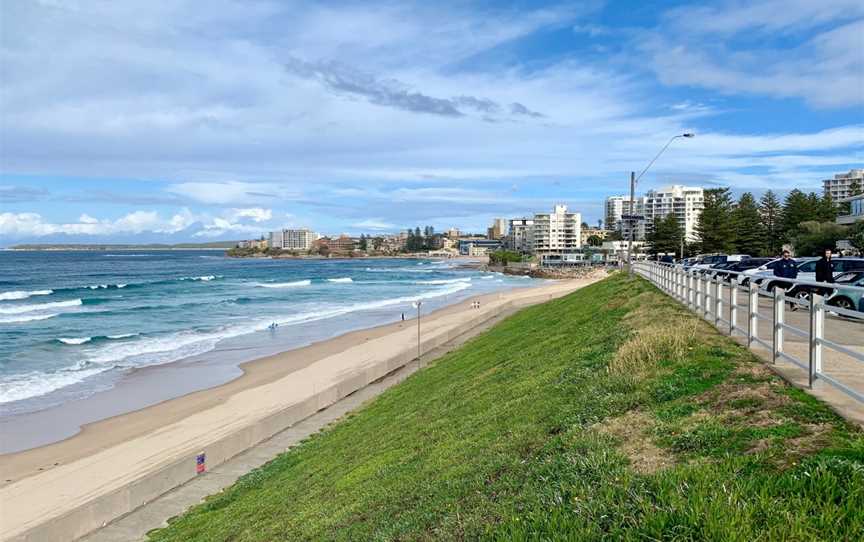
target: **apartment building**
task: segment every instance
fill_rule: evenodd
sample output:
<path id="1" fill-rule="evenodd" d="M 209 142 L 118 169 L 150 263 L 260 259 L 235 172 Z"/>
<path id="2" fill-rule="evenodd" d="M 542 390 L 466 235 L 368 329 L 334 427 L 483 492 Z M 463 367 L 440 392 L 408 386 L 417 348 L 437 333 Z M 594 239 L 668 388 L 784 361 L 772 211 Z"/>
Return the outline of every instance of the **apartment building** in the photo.
<path id="1" fill-rule="evenodd" d="M 630 208 L 630 196 L 614 196 L 606 198 L 604 225 L 605 229 L 621 231 L 623 215 L 629 214 Z"/>
<path id="2" fill-rule="evenodd" d="M 642 241 L 652 232 L 655 221 L 661 220 L 671 213 L 676 216 L 688 242 L 693 242 L 697 241 L 696 227 L 704 205 L 704 190 L 700 187 L 691 187 L 679 185 L 673 185 L 646 192 L 645 196 L 637 197 L 634 203 L 634 215 L 641 217 L 638 221 L 629 221 L 619 220 L 617 228 L 621 233 L 624 239 L 629 239 L 633 228 L 633 239 Z M 629 196 L 624 203 L 624 215 L 629 214 Z M 609 209 L 610 197 L 607 201 L 607 213 Z"/>
<path id="3" fill-rule="evenodd" d="M 524 253 L 531 253 L 533 219 L 524 217 L 509 220 L 509 227 L 507 236 L 505 238 L 504 244 L 507 249 Z"/>
<path id="4" fill-rule="evenodd" d="M 582 245 L 581 232 L 581 213 L 569 213 L 566 205 L 555 205 L 552 213 L 542 213 L 534 215 L 531 239 L 531 248 L 533 253 L 541 257 L 552 254 L 567 254 L 579 251 Z"/>
<path id="5" fill-rule="evenodd" d="M 278 248 L 283 250 L 298 251 L 307 251 L 311 248 L 313 243 L 319 237 L 315 232 L 305 229 L 284 229 L 271 232 L 269 238 L 269 246 L 273 248 Z"/>
<path id="6" fill-rule="evenodd" d="M 487 230 L 487 239 L 493 239 L 499 240 L 505 237 L 507 224 L 503 218 L 495 218 L 491 226 Z"/>
<path id="7" fill-rule="evenodd" d="M 823 180 L 824 194 L 831 196 L 832 200 L 839 203 L 843 199 L 848 198 L 856 194 L 853 193 L 856 184 L 858 191 L 864 190 L 864 169 L 852 169 L 847 173 L 834 175 L 834 179 L 829 179 Z"/>

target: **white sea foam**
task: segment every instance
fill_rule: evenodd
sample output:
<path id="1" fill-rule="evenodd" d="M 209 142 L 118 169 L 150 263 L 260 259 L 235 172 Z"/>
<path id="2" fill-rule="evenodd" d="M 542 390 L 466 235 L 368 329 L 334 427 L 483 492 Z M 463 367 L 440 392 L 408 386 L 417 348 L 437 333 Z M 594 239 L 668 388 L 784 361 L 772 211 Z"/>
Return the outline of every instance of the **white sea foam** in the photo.
<path id="1" fill-rule="evenodd" d="M 317 321 L 360 311 L 380 309 L 390 306 L 410 303 L 418 299 L 430 299 L 454 294 L 471 287 L 470 282 L 459 281 L 420 294 L 345 305 L 333 305 L 311 308 L 305 312 L 279 317 L 255 320 L 206 332 L 182 331 L 159 336 L 144 336 L 133 334 L 106 336 L 111 339 L 138 337 L 134 340 L 87 344 L 81 351 L 86 357 L 73 366 L 52 372 L 34 372 L 4 377 L 0 383 L 0 403 L 15 401 L 45 395 L 61 388 L 76 384 L 86 379 L 112 369 L 135 367 L 168 363 L 204 353 L 213 349 L 220 341 L 266 329 L 271 322 L 276 321 L 282 326 Z M 27 315 L 26 318 L 41 319 L 57 315 Z M 84 344 L 83 339 L 65 339 L 61 341 L 83 341 L 79 343 L 66 342 L 68 344 Z"/>
<path id="2" fill-rule="evenodd" d="M 291 288 L 298 287 L 307 286 L 311 285 L 311 280 L 303 280 L 291 282 L 277 283 L 256 283 L 256 286 L 267 288 Z"/>
<path id="3" fill-rule="evenodd" d="M 28 298 L 32 296 L 49 295 L 53 293 L 53 290 L 47 289 L 46 290 L 24 291 L 14 291 L 4 292 L 0 293 L 0 301 L 5 300 L 17 300 L 24 299 Z"/>
<path id="4" fill-rule="evenodd" d="M 57 340 L 62 343 L 69 345 L 78 345 L 90 342 L 92 339 L 92 337 L 82 337 L 80 338 L 58 338 Z"/>
<path id="5" fill-rule="evenodd" d="M 213 275 L 208 275 L 206 276 L 182 277 L 177 280 L 184 281 L 200 281 L 207 282 L 212 281 L 218 278 L 221 278 L 221 276 Z"/>
<path id="6" fill-rule="evenodd" d="M 464 283 L 471 282 L 472 279 L 470 278 L 445 279 L 435 280 L 417 281 L 413 284 L 438 285 Z"/>
<path id="7" fill-rule="evenodd" d="M 82 300 L 79 299 L 55 302 L 38 304 L 0 307 L 0 314 L 17 314 L 62 308 L 82 305 Z"/>
<path id="8" fill-rule="evenodd" d="M 352 278 L 348 277 L 344 277 L 346 278 L 337 278 L 327 279 L 328 282 L 335 283 L 351 283 L 353 282 Z"/>
<path id="9" fill-rule="evenodd" d="M 139 335 L 139 333 L 128 333 L 124 334 L 112 335 L 107 335 L 106 338 L 115 340 L 117 339 L 121 339 L 133 337 Z"/>
<path id="10" fill-rule="evenodd" d="M 6 317 L 0 317 L 0 324 L 19 323 L 49 319 L 58 316 L 56 312 L 51 314 L 45 314 L 29 315 L 25 314 L 21 315 Z"/>
<path id="11" fill-rule="evenodd" d="M 411 267 L 387 268 L 372 268 L 368 267 L 364 270 L 368 272 L 379 273 L 432 273 L 440 271 L 436 269 L 413 268 Z"/>

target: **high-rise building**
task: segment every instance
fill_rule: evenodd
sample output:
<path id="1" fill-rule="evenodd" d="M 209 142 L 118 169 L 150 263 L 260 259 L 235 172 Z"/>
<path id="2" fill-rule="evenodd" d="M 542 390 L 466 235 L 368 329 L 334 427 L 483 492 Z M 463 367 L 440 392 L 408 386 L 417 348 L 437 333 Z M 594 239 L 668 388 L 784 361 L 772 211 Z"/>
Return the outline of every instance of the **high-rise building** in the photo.
<path id="1" fill-rule="evenodd" d="M 307 251 L 312 247 L 312 243 L 319 238 L 315 232 L 305 229 L 285 229 L 274 231 L 270 233 L 269 246 L 275 248 L 286 250 L 299 251 Z"/>
<path id="2" fill-rule="evenodd" d="M 621 230 L 621 223 L 623 215 L 629 214 L 630 208 L 630 196 L 613 196 L 606 198 L 604 226 L 606 230 Z"/>
<path id="3" fill-rule="evenodd" d="M 677 185 L 673 185 L 646 192 L 645 196 L 637 197 L 635 201 L 633 214 L 641 218 L 633 221 L 619 220 L 616 229 L 621 232 L 622 238 L 626 240 L 630 238 L 630 232 L 632 227 L 634 240 L 644 240 L 653 230 L 655 221 L 661 220 L 671 213 L 676 216 L 688 242 L 693 242 L 697 240 L 696 227 L 704 205 L 704 190 L 700 187 L 692 187 Z M 624 201 L 624 215 L 629 214 L 629 196 Z M 607 213 L 610 206 L 610 197 L 607 201 Z"/>
<path id="4" fill-rule="evenodd" d="M 507 249 L 524 253 L 531 253 L 533 218 L 524 218 L 511 219 L 509 222 L 509 230 L 504 243 Z"/>
<path id="5" fill-rule="evenodd" d="M 535 214 L 533 221 L 531 249 L 534 254 L 542 257 L 546 255 L 575 253 L 581 249 L 582 242 L 581 237 L 581 213 L 568 213 L 566 205 L 555 205 L 552 213 L 545 213 Z"/>
<path id="6" fill-rule="evenodd" d="M 855 195 L 853 192 L 856 184 L 859 191 L 864 189 L 864 169 L 852 169 L 847 173 L 834 175 L 834 179 L 829 179 L 823 180 L 824 193 L 831 196 L 832 200 L 839 203 L 839 200 Z"/>
<path id="7" fill-rule="evenodd" d="M 487 239 L 502 239 L 506 233 L 506 221 L 502 218 L 495 218 L 492 224 L 487 230 Z"/>

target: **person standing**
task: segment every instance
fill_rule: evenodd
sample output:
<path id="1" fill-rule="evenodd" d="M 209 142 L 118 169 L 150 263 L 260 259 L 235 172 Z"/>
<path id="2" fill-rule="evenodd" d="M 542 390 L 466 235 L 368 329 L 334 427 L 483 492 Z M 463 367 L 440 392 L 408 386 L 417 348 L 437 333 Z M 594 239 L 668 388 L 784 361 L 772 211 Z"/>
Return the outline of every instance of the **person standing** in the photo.
<path id="1" fill-rule="evenodd" d="M 815 280 L 818 282 L 834 283 L 834 263 L 832 259 L 832 251 L 830 248 L 826 248 L 823 253 L 822 257 L 817 261 L 815 271 Z"/>
<path id="2" fill-rule="evenodd" d="M 774 287 L 781 287 L 788 291 L 793 285 L 793 281 L 797 278 L 798 272 L 797 262 L 791 258 L 791 254 L 788 250 L 784 250 L 781 259 L 774 268 L 774 275 L 782 279 L 790 279 L 788 280 L 779 280 L 774 282 Z M 793 311 L 797 310 L 797 305 L 790 302 L 790 307 Z"/>

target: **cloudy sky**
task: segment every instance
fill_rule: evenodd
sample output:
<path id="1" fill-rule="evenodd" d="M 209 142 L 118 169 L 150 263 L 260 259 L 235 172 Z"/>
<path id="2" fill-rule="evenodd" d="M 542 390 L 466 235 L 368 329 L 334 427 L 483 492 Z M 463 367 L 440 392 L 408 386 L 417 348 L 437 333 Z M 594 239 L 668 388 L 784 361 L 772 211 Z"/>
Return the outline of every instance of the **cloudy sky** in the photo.
<path id="1" fill-rule="evenodd" d="M 864 4 L 859 0 L 761 0 L 689 4 L 681 2 L 415 2 L 189 1 L 3 0 L 0 12 L 0 245 L 26 241 L 61 242 L 198 241 L 245 238 L 279 226 L 307 226 L 326 233 L 389 232 L 416 225 L 482 230 L 494 216 L 521 216 L 562 201 L 596 224 L 605 196 L 626 191 L 630 170 L 640 170 L 671 136 L 692 129 L 697 138 L 677 141 L 644 178 L 641 189 L 674 183 L 732 187 L 737 192 L 820 188 L 823 177 L 864 165 Z"/>

